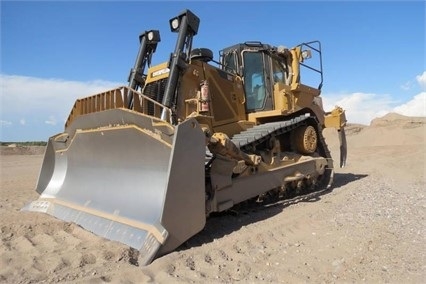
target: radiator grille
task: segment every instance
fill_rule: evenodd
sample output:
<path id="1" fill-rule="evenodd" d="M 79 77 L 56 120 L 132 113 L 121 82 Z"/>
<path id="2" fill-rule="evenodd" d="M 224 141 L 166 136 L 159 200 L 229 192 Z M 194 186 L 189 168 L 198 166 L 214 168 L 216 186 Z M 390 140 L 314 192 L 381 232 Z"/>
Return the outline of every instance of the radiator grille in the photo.
<path id="1" fill-rule="evenodd" d="M 143 94 L 156 101 L 159 103 L 162 103 L 163 98 L 165 91 L 167 81 L 167 77 L 163 79 L 150 83 L 146 84 L 143 91 Z M 152 115 L 154 111 L 154 104 L 152 103 L 148 103 L 148 115 Z"/>

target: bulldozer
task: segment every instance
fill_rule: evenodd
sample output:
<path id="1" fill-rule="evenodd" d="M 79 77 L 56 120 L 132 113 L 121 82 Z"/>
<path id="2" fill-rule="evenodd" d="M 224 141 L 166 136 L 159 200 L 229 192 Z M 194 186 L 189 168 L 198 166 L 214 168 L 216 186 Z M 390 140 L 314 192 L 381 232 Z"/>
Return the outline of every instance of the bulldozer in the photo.
<path id="1" fill-rule="evenodd" d="M 117 241 L 139 251 L 139 265 L 148 265 L 155 259 L 173 251 L 205 227 L 207 218 L 213 213 L 226 211 L 240 203 L 267 195 L 281 197 L 288 193 L 300 193 L 330 188 L 333 180 L 333 161 L 322 132 L 325 127 L 337 128 L 340 139 L 340 166 L 344 166 L 346 161 L 345 112 L 340 106 L 328 112 L 324 111 L 320 95 L 323 82 L 322 57 L 320 41 L 305 42 L 292 48 L 281 46 L 275 47 L 255 40 L 233 45 L 219 51 L 219 61 L 213 60 L 213 52 L 207 48 L 192 48 L 193 38 L 198 32 L 200 19 L 189 9 L 169 20 L 171 31 L 178 34 L 174 51 L 164 63 L 152 65 L 152 57 L 160 40 L 159 30 L 149 30 L 141 34 L 139 52 L 128 79 L 128 85 L 76 100 L 66 121 L 64 131 L 49 138 L 36 188 L 40 198 L 26 205 L 23 210 L 46 213 L 68 222 L 74 222 L 87 230 L 107 239 Z M 302 72 L 313 73 L 319 80 L 318 86 L 309 86 L 302 83 Z M 320 66 L 311 66 L 306 62 L 315 56 Z"/>

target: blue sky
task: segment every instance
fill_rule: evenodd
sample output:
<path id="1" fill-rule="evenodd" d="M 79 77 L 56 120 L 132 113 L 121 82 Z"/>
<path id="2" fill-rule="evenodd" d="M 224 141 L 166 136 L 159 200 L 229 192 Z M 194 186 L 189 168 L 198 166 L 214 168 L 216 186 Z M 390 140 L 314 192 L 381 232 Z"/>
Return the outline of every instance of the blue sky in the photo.
<path id="1" fill-rule="evenodd" d="M 213 50 L 216 60 L 220 49 L 241 42 L 254 40 L 275 45 L 294 46 L 302 42 L 320 40 L 322 45 L 324 78 L 322 94 L 326 110 L 338 105 L 346 109 L 349 122 L 367 124 L 374 118 L 392 112 L 415 116 L 426 116 L 425 16 L 426 10 L 424 1 L 353 1 L 296 1 L 111 1 L 0 1 L 1 20 L 0 95 L 1 100 L 0 141 L 18 141 L 47 140 L 50 136 L 63 131 L 64 123 L 76 99 L 121 85 L 127 85 L 129 70 L 133 65 L 139 46 L 138 37 L 141 32 L 151 29 L 160 29 L 161 40 L 153 59 L 154 64 L 168 60 L 170 52 L 174 50 L 176 35 L 169 30 L 169 19 L 186 9 L 192 10 L 201 19 L 199 31 L 194 40 L 193 47 L 207 47 Z"/>

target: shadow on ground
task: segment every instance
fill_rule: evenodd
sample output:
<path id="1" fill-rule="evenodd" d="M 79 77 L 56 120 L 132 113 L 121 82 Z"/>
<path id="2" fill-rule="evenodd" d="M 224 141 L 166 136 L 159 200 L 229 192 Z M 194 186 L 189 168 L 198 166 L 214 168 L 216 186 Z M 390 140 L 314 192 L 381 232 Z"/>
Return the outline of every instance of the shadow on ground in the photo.
<path id="1" fill-rule="evenodd" d="M 177 251 L 184 250 L 202 245 L 213 241 L 240 229 L 241 227 L 264 220 L 282 212 L 287 207 L 302 202 L 316 202 L 321 200 L 321 196 L 328 194 L 334 190 L 339 188 L 347 184 L 367 177 L 367 174 L 339 173 L 335 173 L 333 186 L 331 188 L 302 195 L 291 198 L 271 201 L 267 201 L 260 203 L 253 201 L 248 201 L 241 205 L 224 212 L 211 215 L 207 220 L 206 225 L 202 231 L 190 239 L 178 248 Z"/>

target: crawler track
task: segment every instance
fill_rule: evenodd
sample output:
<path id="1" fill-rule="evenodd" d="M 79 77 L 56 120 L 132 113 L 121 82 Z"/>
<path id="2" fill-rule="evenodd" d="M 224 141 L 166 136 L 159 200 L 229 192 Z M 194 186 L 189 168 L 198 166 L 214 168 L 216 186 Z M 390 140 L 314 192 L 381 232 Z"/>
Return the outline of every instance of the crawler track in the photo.
<path id="1" fill-rule="evenodd" d="M 263 143 L 272 137 L 281 135 L 288 133 L 297 128 L 308 124 L 315 127 L 318 137 L 318 144 L 317 153 L 329 161 L 327 170 L 321 181 L 320 187 L 330 187 L 333 176 L 333 167 L 331 155 L 324 138 L 322 134 L 322 129 L 315 117 L 311 116 L 308 114 L 304 114 L 285 121 L 273 122 L 255 126 L 254 127 L 233 136 L 231 140 L 236 145 L 244 152 L 249 153 L 253 153 L 253 151 Z"/>

